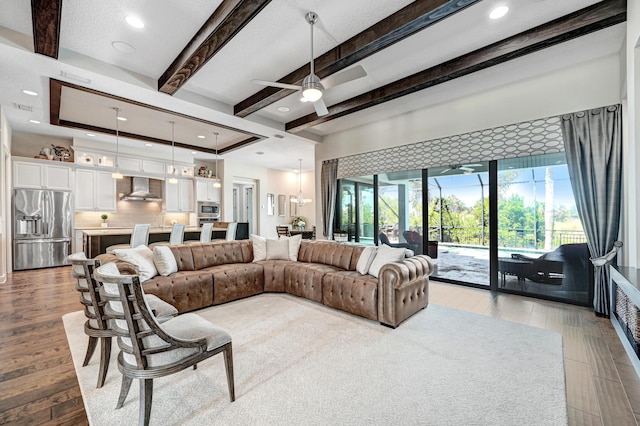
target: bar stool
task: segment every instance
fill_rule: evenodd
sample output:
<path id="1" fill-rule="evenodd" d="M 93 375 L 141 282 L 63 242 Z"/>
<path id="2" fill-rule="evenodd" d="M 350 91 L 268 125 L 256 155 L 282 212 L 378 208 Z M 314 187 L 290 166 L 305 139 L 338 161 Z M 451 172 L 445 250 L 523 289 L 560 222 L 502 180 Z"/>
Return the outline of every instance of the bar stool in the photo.
<path id="1" fill-rule="evenodd" d="M 130 244 L 119 244 L 106 247 L 106 253 L 113 254 L 114 250 L 121 249 L 125 249 L 134 248 L 141 245 L 148 245 L 150 226 L 149 224 L 138 224 L 134 226 L 131 236 Z"/>
<path id="2" fill-rule="evenodd" d="M 169 241 L 164 241 L 152 243 L 149 247 L 151 249 L 156 246 L 167 245 L 177 245 L 183 243 L 185 226 L 184 224 L 174 224 L 170 236 Z"/>
<path id="3" fill-rule="evenodd" d="M 211 242 L 212 236 L 213 223 L 209 222 L 208 223 L 204 223 L 201 228 L 200 239 L 201 240 L 190 240 L 183 242 L 186 244 L 198 244 Z"/>
<path id="4" fill-rule="evenodd" d="M 213 240 L 214 242 L 221 241 L 231 241 L 235 240 L 236 236 L 237 224 L 236 222 L 229 222 L 227 226 L 226 234 L 225 239 L 217 239 Z"/>

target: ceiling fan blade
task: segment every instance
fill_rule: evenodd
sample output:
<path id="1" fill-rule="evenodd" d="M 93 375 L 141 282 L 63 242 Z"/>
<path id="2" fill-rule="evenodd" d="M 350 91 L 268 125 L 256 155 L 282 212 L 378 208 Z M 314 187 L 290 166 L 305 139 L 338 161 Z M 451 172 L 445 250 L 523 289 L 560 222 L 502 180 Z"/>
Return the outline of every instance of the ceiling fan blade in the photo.
<path id="1" fill-rule="evenodd" d="M 347 82 L 361 78 L 366 76 L 367 74 L 363 67 L 359 65 L 354 67 L 327 77 L 321 80 L 321 84 L 326 88 L 330 88 Z"/>
<path id="2" fill-rule="evenodd" d="M 313 103 L 316 113 L 319 116 L 323 116 L 328 114 L 329 113 L 327 108 L 324 102 L 323 98 L 319 99 Z"/>
<path id="3" fill-rule="evenodd" d="M 483 165 L 481 164 L 466 164 L 463 166 L 468 167 L 479 167 Z"/>
<path id="4" fill-rule="evenodd" d="M 449 171 L 450 170 L 452 169 L 450 168 L 448 168 L 444 170 L 439 174 L 443 174 Z"/>
<path id="5" fill-rule="evenodd" d="M 302 88 L 301 86 L 283 83 L 273 82 L 257 79 L 252 79 L 252 82 L 258 84 L 268 86 L 277 87 L 287 89 L 297 90 L 301 90 Z"/>
<path id="6" fill-rule="evenodd" d="M 460 167 L 459 168 L 459 169 L 465 171 L 469 171 L 471 172 L 475 170 L 474 168 L 462 166 Z"/>

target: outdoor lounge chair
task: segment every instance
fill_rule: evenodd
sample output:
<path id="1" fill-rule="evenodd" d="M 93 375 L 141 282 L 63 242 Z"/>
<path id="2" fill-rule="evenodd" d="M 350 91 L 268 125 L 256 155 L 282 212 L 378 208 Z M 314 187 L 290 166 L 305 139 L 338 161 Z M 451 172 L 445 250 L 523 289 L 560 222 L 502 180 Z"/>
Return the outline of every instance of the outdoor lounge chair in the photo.
<path id="1" fill-rule="evenodd" d="M 580 244 L 565 244 L 560 246 L 553 251 L 544 254 L 538 258 L 534 258 L 520 254 L 512 254 L 510 258 L 514 259 L 529 262 L 522 265 L 522 273 L 517 275 L 535 282 L 548 284 L 561 285 L 566 276 L 582 275 L 579 271 L 586 271 L 588 268 L 589 251 L 586 243 Z"/>
<path id="2" fill-rule="evenodd" d="M 419 247 L 415 244 L 407 243 L 391 243 L 388 238 L 386 234 L 382 233 L 379 233 L 379 242 L 380 244 L 384 244 L 391 247 L 400 248 L 407 248 L 414 251 L 414 254 L 417 248 Z"/>

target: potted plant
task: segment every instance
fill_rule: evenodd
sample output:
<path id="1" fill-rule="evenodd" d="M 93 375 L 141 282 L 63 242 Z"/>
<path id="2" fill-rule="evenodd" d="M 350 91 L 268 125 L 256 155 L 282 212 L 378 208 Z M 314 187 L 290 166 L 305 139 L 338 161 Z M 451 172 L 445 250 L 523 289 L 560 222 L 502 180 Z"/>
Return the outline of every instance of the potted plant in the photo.
<path id="1" fill-rule="evenodd" d="M 348 241 L 348 234 L 347 232 L 340 229 L 336 230 L 334 230 L 333 236 L 335 241 L 345 242 Z"/>
<path id="2" fill-rule="evenodd" d="M 304 231 L 304 229 L 306 225 L 307 219 L 302 216 L 295 216 L 292 220 L 291 222 L 292 226 L 297 228 L 301 231 Z"/>
<path id="3" fill-rule="evenodd" d="M 100 217 L 102 220 L 101 226 L 104 228 L 108 227 L 107 218 L 108 220 L 108 215 L 103 213 Z"/>

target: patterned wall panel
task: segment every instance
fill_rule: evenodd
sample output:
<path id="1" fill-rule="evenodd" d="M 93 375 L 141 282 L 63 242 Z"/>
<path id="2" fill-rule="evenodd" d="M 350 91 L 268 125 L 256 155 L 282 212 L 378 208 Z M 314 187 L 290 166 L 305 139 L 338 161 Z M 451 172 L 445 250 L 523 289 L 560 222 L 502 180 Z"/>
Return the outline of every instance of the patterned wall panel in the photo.
<path id="1" fill-rule="evenodd" d="M 340 158 L 338 164 L 338 178 L 345 178 L 457 164 L 461 164 L 517 157 L 525 157 L 550 153 L 564 152 L 564 148 L 559 117 L 549 117 L 549 118 L 530 121 L 421 142 L 384 149 Z"/>

